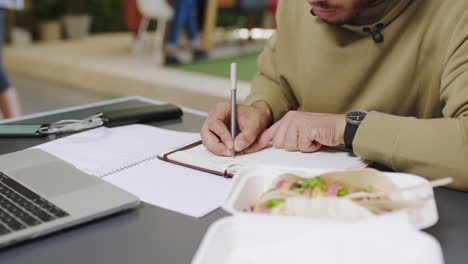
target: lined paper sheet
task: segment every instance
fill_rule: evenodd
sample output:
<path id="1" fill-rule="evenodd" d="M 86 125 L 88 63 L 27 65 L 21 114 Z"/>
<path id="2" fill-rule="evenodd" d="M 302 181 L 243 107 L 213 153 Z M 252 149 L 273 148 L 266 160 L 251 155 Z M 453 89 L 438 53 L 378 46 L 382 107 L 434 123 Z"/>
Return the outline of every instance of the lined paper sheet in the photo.
<path id="1" fill-rule="evenodd" d="M 176 165 L 156 159 L 153 159 L 129 170 L 121 171 L 103 179 L 109 182 L 139 196 L 142 201 L 170 210 L 195 217 L 202 217 L 221 206 L 229 189 L 230 180 L 222 177 Z"/>
<path id="2" fill-rule="evenodd" d="M 199 133 L 188 133 L 173 131 L 145 125 L 133 125 L 111 128 L 102 127 L 73 135 L 37 146 L 39 148 L 68 162 L 84 172 L 101 178 L 137 196 L 144 202 L 194 217 L 201 217 L 218 208 L 221 204 L 229 185 L 229 180 L 206 173 L 189 169 L 158 160 L 155 154 L 179 145 L 193 141 L 199 137 Z"/>
<path id="3" fill-rule="evenodd" d="M 43 144 L 36 147 L 52 154 L 67 162 L 72 164 L 81 170 L 87 173 L 98 177 L 102 177 L 142 161 L 155 157 L 158 152 L 187 142 L 199 138 L 199 133 L 189 133 L 173 131 L 145 125 L 136 124 L 134 125 L 124 126 L 112 128 L 102 127 L 83 132 Z"/>

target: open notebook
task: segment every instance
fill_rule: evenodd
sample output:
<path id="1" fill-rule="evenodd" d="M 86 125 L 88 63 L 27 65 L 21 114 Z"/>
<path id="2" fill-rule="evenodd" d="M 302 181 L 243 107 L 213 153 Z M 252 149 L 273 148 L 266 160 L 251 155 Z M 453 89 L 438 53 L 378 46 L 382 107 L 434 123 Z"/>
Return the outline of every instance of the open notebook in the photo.
<path id="1" fill-rule="evenodd" d="M 35 147 L 43 150 L 73 165 L 79 169 L 87 173 L 103 179 L 137 196 L 144 202 L 194 217 L 202 217 L 220 206 L 229 187 L 229 180 L 206 173 L 164 162 L 156 158 L 156 154 L 184 143 L 191 142 L 199 138 L 199 134 L 173 131 L 146 125 L 136 124 L 112 128 L 101 127 L 61 138 Z"/>
<path id="2" fill-rule="evenodd" d="M 242 166 L 272 165 L 276 166 L 302 168 L 330 168 L 339 170 L 352 169 L 360 169 L 368 166 L 369 162 L 358 157 L 350 153 L 324 147 L 320 151 L 312 153 L 291 152 L 281 149 L 277 149 L 272 147 L 266 148 L 258 152 L 244 155 L 238 155 L 234 157 L 224 157 L 218 156 L 210 152 L 203 146 L 201 140 L 192 143 L 166 152 L 161 153 L 157 156 L 162 160 L 174 163 L 180 165 L 216 174 L 221 175 L 227 178 L 232 177 L 235 172 Z"/>

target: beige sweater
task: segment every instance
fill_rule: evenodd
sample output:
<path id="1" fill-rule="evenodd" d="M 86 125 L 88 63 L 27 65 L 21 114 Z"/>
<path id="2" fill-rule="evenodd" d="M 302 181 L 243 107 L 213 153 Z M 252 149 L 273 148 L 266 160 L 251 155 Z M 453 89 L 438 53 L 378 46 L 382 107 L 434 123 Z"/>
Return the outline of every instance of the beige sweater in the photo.
<path id="1" fill-rule="evenodd" d="M 371 25 L 355 25 L 333 26 L 324 23 L 309 14 L 310 7 L 305 0 L 281 0 L 277 15 L 278 29 L 258 59 L 259 72 L 254 79 L 252 91 L 245 103 L 249 104 L 262 100 L 267 102 L 272 108 L 275 120 L 279 120 L 288 110 L 295 109 L 302 111 L 328 113 L 344 113 L 350 109 L 359 108 L 371 111 L 359 128 L 353 144 L 355 153 L 364 158 L 381 163 L 395 170 L 417 174 L 431 179 L 450 176 L 456 180 L 451 187 L 468 191 L 468 0 L 394 0 L 386 9 L 382 18 Z M 366 26 L 375 30 L 378 23 L 384 23 L 384 42 L 377 44 L 362 28 Z"/>

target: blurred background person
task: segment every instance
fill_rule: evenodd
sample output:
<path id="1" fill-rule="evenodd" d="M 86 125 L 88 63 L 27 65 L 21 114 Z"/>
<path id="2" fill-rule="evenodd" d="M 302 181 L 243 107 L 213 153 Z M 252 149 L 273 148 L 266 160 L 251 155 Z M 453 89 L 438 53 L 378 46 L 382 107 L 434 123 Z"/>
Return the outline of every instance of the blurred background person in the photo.
<path id="1" fill-rule="evenodd" d="M 170 26 L 168 39 L 166 43 L 165 52 L 165 65 L 178 65 L 182 63 L 177 56 L 177 48 L 178 40 L 183 29 L 185 28 L 188 37 L 189 43 L 193 51 L 193 61 L 199 61 L 207 58 L 207 54 L 201 45 L 201 41 L 198 35 L 199 32 L 196 12 L 197 10 L 197 0 L 173 0 L 174 16 Z"/>
<path id="2" fill-rule="evenodd" d="M 123 7 L 125 22 L 125 27 L 132 33 L 135 38 L 137 37 L 139 28 L 142 18 L 142 16 L 138 9 L 138 7 L 137 0 L 123 0 Z"/>
<path id="3" fill-rule="evenodd" d="M 21 114 L 20 105 L 17 93 L 15 88 L 11 85 L 3 68 L 3 58 L 2 54 L 3 46 L 3 41 L 5 22 L 5 8 L 17 9 L 21 9 L 24 5 L 23 0 L 0 0 L 0 109 L 3 118 L 10 118 L 18 116 Z"/>

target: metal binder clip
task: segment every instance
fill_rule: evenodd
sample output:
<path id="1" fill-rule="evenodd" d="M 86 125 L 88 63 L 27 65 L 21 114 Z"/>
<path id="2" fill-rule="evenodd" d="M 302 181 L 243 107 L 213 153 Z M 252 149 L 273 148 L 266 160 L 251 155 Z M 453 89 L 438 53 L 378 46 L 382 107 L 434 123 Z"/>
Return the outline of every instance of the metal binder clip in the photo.
<path id="1" fill-rule="evenodd" d="M 80 120 L 62 120 L 51 124 L 51 125 L 43 127 L 39 129 L 39 133 L 50 135 L 51 134 L 56 134 L 70 132 L 76 132 L 102 126 L 104 123 L 102 119 L 102 113 L 100 113 L 87 118 Z"/>

